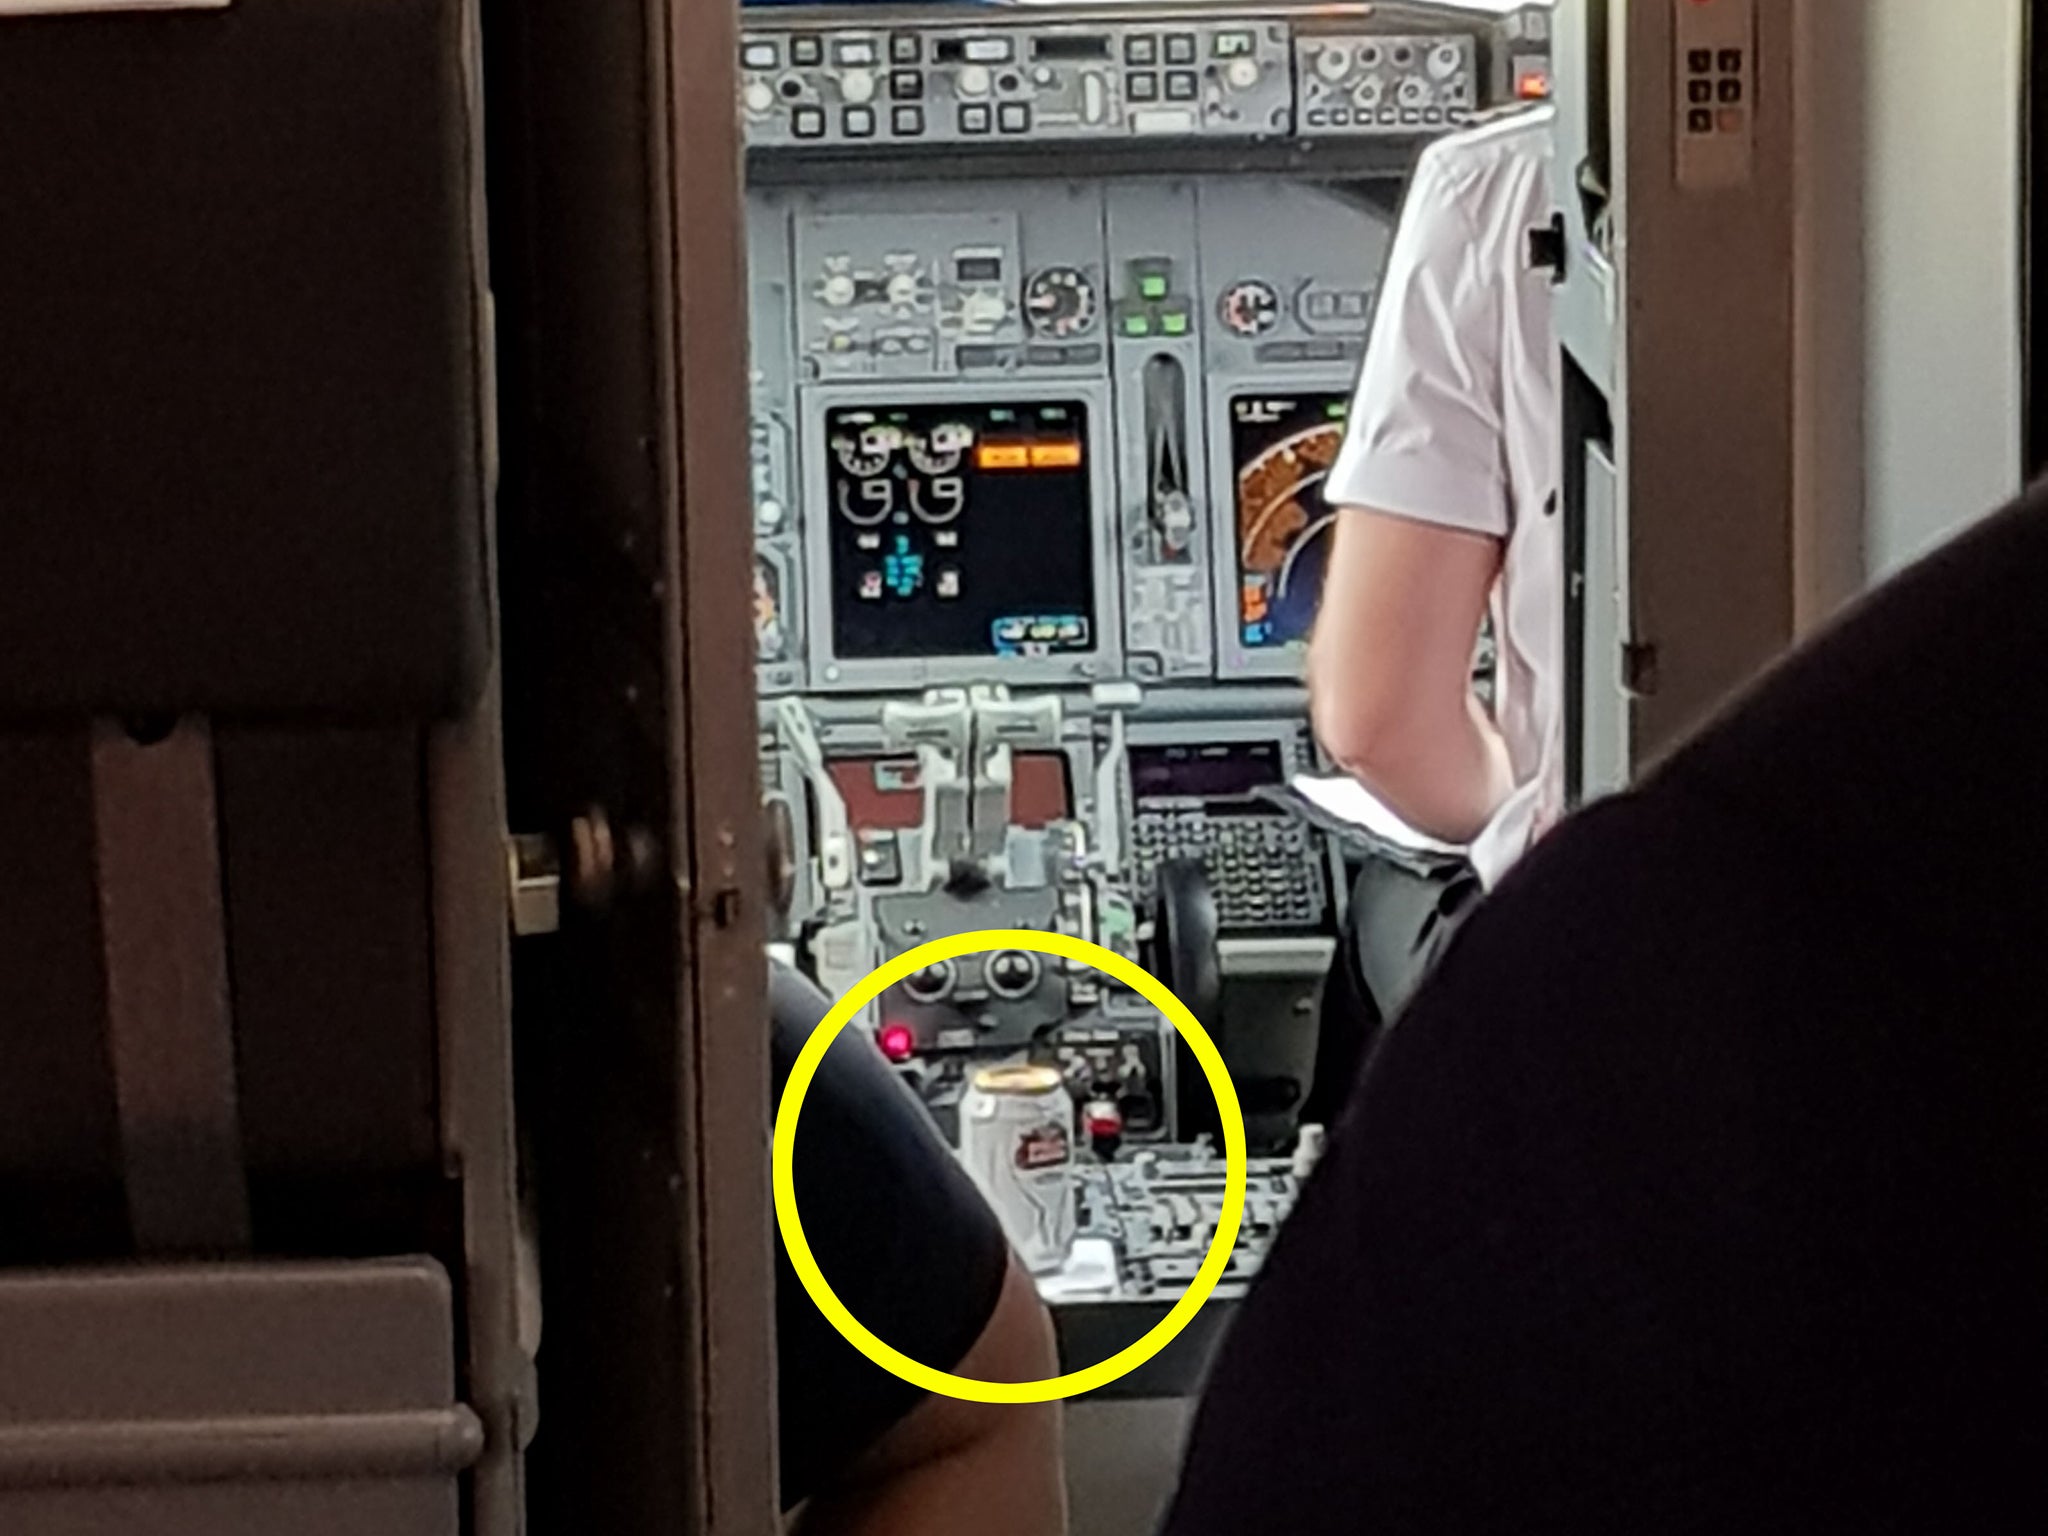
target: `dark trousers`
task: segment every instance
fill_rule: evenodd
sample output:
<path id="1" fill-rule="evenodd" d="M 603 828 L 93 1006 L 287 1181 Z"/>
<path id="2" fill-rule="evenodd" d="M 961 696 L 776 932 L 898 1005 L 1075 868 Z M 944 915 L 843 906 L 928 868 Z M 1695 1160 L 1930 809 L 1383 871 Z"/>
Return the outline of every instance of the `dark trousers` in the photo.
<path id="1" fill-rule="evenodd" d="M 1314 1078 L 1300 1117 L 1303 1123 L 1334 1126 L 1374 1045 L 1447 948 L 1459 926 L 1483 894 L 1483 885 L 1469 865 L 1452 861 L 1410 862 L 1376 851 L 1368 855 L 1358 877 L 1323 992 Z"/>

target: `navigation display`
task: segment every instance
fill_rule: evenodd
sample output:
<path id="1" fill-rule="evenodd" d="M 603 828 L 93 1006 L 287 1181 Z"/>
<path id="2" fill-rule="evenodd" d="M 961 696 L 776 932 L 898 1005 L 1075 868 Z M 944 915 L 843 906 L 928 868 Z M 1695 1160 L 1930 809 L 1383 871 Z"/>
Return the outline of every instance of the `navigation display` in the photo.
<path id="1" fill-rule="evenodd" d="M 1324 496 L 1324 483 L 1343 441 L 1349 397 L 1342 393 L 1320 392 L 1291 395 L 1235 396 L 1230 403 L 1231 443 L 1236 502 L 1239 643 L 1247 652 L 1304 646 L 1310 637 L 1321 594 L 1336 514 Z"/>
<path id="2" fill-rule="evenodd" d="M 1079 402 L 1030 402 L 980 405 L 939 402 L 933 404 L 831 409 L 825 422 L 830 525 L 831 603 L 834 650 L 840 659 L 1044 656 L 1093 652 L 1098 645 L 1087 409 Z"/>

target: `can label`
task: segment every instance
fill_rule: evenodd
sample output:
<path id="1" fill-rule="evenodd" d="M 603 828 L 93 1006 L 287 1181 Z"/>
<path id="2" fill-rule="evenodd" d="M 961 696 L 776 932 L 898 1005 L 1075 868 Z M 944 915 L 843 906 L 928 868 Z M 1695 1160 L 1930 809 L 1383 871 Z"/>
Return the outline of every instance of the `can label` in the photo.
<path id="1" fill-rule="evenodd" d="M 1073 1104 L 1058 1073 L 1049 1069 L 1013 1067 L 984 1070 L 975 1076 L 960 1106 L 960 1160 L 995 1212 L 1007 1239 L 1025 1266 L 1033 1273 L 1056 1271 L 1064 1265 L 1072 1245 L 1076 1220 L 1076 1194 L 1073 1182 Z"/>
<path id="2" fill-rule="evenodd" d="M 1059 1127 L 1042 1127 L 1022 1134 L 1018 1142 L 1015 1161 L 1018 1169 L 1033 1170 L 1067 1164 L 1071 1157 L 1070 1137 Z"/>

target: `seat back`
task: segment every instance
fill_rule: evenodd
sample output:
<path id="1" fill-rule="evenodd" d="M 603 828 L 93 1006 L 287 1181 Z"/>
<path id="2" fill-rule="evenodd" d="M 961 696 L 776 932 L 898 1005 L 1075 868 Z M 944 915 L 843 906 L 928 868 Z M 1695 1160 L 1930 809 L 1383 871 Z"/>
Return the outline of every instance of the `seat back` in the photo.
<path id="1" fill-rule="evenodd" d="M 474 0 L 244 0 L 155 10 L 0 18 L 0 538 L 0 897 L 0 1377 L 0 1530 L 420 1532 L 515 1531 L 530 1362 L 520 1344 L 504 904 L 502 773 L 496 726 L 488 529 L 492 407 Z M 109 1336 L 132 1339 L 125 1366 L 71 1389 L 51 1363 Z M 398 1493 L 365 1500 L 361 1479 L 387 1477 Z"/>

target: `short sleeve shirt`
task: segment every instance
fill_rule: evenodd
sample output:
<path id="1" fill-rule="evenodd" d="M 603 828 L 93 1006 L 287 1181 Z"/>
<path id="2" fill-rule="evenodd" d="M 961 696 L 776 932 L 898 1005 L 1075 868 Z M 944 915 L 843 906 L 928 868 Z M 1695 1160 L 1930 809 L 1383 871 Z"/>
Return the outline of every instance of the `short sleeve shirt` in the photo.
<path id="1" fill-rule="evenodd" d="M 1344 446 L 1328 480 L 1332 503 L 1498 538 L 1505 545 L 1494 611 L 1499 663 L 1494 713 L 1510 754 L 1516 790 L 1472 846 L 1471 859 L 1489 887 L 1561 811 L 1563 798 L 1563 537 L 1557 509 L 1561 462 L 1560 375 L 1548 277 L 1526 261 L 1528 232 L 1549 222 L 1553 108 L 1543 107 L 1463 131 L 1432 144 L 1419 159 L 1385 275 Z"/>

